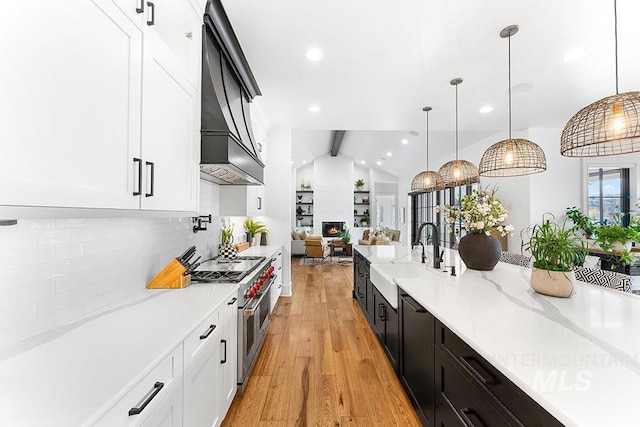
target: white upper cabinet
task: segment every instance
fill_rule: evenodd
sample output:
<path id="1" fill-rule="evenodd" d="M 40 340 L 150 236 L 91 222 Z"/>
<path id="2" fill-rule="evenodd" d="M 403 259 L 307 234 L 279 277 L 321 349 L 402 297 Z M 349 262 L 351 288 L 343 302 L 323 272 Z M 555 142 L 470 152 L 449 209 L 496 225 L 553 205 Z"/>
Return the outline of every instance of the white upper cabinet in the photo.
<path id="1" fill-rule="evenodd" d="M 142 143 L 143 177 L 141 207 L 145 209 L 162 210 L 195 210 L 198 196 L 199 168 L 199 108 L 200 100 L 198 88 L 200 79 L 201 23 L 187 2 L 172 0 L 156 0 L 147 4 L 145 11 L 145 41 L 143 58 Z"/>
<path id="2" fill-rule="evenodd" d="M 199 141 L 199 62 L 201 31 L 198 18 L 192 8 L 180 0 L 161 0 L 155 4 L 155 25 L 148 25 L 152 7 L 140 0 L 67 0 L 60 2 L 37 0 L 28 3 L 7 1 L 0 4 L 0 51 L 4 66 L 0 67 L 0 140 L 4 149 L 0 161 L 0 179 L 3 184 L 0 205 L 84 208 L 145 209 L 195 211 L 197 200 Z M 153 196 L 144 197 L 151 191 L 151 166 L 147 163 L 154 163 Z"/>

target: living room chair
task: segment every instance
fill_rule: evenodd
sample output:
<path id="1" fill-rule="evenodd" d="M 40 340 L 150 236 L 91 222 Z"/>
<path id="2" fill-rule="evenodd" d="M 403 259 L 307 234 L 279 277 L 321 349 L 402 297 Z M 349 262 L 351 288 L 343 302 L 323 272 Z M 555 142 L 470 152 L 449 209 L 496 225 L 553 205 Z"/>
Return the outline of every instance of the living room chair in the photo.
<path id="1" fill-rule="evenodd" d="M 322 264 L 325 258 L 330 254 L 330 248 L 324 244 L 321 236 L 308 236 L 305 240 L 305 256 L 303 262 L 305 265 L 307 258 L 320 258 Z"/>

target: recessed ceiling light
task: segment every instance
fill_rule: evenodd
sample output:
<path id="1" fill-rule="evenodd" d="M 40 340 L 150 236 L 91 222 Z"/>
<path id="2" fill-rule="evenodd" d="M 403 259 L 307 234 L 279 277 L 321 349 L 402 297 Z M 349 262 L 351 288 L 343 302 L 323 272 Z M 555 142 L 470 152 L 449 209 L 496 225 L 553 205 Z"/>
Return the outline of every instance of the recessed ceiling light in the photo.
<path id="1" fill-rule="evenodd" d="M 387 157 L 392 157 L 392 152 L 388 152 L 386 153 Z"/>
<path id="2" fill-rule="evenodd" d="M 322 51 L 321 51 L 317 48 L 314 47 L 307 50 L 306 54 L 306 58 L 311 61 L 317 61 L 321 59 L 322 59 L 323 55 Z"/>
<path id="3" fill-rule="evenodd" d="M 361 160 L 360 162 L 361 164 L 365 164 L 366 163 L 365 160 Z"/>
<path id="4" fill-rule="evenodd" d="M 317 105 L 313 104 L 315 105 L 310 105 L 308 109 L 311 112 L 319 112 L 320 110 L 320 109 Z"/>
<path id="5" fill-rule="evenodd" d="M 493 111 L 493 107 L 489 105 L 485 105 L 479 109 L 479 112 L 485 114 L 490 112 Z"/>
<path id="6" fill-rule="evenodd" d="M 377 161 L 376 163 L 377 165 L 381 165 L 383 163 L 381 161 Z"/>
<path id="7" fill-rule="evenodd" d="M 293 160 L 292 159 L 290 163 L 293 164 L 296 162 Z"/>
<path id="8" fill-rule="evenodd" d="M 408 144 L 408 140 L 407 139 L 403 139 L 401 140 L 402 144 L 406 144 L 404 145 Z"/>
<path id="9" fill-rule="evenodd" d="M 573 49 L 569 51 L 563 56 L 562 60 L 565 62 L 570 62 L 578 59 L 581 58 L 586 55 L 587 51 L 586 50 L 581 48 L 576 48 L 578 49 Z"/>
<path id="10" fill-rule="evenodd" d="M 305 160 L 303 160 L 302 163 L 305 164 L 308 162 Z"/>

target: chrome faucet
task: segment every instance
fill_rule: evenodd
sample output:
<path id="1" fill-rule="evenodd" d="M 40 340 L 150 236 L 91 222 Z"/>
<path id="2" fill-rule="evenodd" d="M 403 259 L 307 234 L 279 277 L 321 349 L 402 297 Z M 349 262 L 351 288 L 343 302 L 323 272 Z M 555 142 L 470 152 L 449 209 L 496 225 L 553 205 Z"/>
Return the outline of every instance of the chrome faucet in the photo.
<path id="1" fill-rule="evenodd" d="M 439 240 L 439 233 L 436 224 L 429 222 L 425 222 L 420 225 L 416 235 L 416 240 L 412 244 L 412 249 L 419 244 L 422 246 L 422 263 L 425 263 L 426 258 L 424 249 L 424 245 L 421 241 L 421 237 L 422 231 L 425 226 L 430 226 L 432 230 L 433 261 L 433 267 L 440 270 L 442 259 L 442 254 L 440 253 Z"/>

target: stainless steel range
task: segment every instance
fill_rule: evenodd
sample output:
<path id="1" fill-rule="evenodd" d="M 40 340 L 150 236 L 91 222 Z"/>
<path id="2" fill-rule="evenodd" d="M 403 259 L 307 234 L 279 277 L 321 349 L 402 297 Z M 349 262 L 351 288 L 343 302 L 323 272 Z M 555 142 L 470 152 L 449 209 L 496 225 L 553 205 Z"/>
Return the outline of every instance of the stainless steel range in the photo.
<path id="1" fill-rule="evenodd" d="M 238 384 L 240 392 L 243 392 L 246 382 L 256 360 L 265 338 L 269 323 L 269 316 L 271 309 L 271 287 L 276 277 L 271 259 L 264 263 L 265 257 L 240 256 L 235 260 L 219 260 L 215 259 L 203 262 L 196 271 L 191 272 L 192 281 L 222 283 L 239 282 L 238 301 L 239 314 L 238 319 Z"/>

